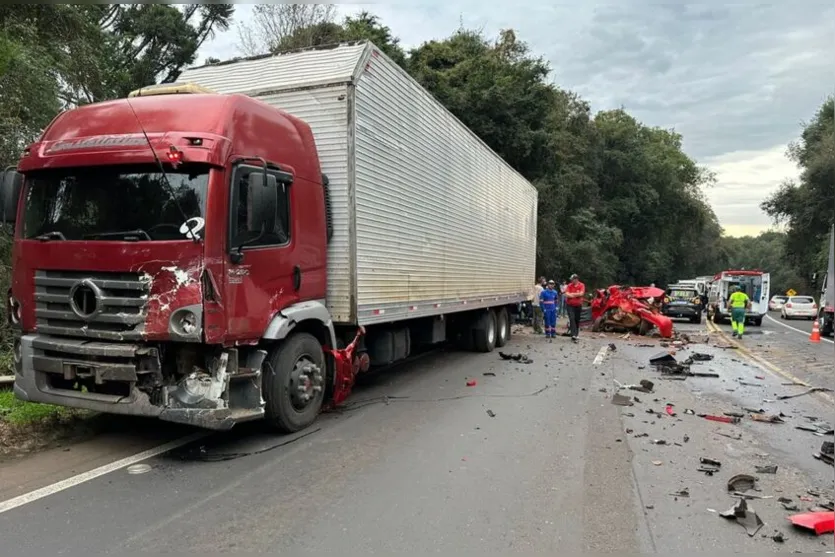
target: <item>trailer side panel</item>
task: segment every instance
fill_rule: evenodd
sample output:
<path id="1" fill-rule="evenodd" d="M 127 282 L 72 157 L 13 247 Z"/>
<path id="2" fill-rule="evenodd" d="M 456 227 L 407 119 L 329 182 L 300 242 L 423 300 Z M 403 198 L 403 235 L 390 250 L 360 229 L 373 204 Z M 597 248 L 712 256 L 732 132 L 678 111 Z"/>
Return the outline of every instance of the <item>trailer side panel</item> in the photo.
<path id="1" fill-rule="evenodd" d="M 535 275 L 537 193 L 533 186 L 500 158 L 415 81 L 381 53 L 373 53 L 358 80 L 355 91 L 357 292 L 359 323 L 369 324 L 497 305 L 524 300 Z"/>

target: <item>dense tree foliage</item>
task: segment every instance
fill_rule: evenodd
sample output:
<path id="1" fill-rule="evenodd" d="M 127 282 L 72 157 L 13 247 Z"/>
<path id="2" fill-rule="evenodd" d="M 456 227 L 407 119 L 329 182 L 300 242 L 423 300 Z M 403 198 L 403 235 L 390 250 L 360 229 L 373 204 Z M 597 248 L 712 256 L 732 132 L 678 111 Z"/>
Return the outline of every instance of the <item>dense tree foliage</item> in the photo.
<path id="1" fill-rule="evenodd" d="M 785 255 L 786 251 L 787 234 L 779 232 L 767 232 L 755 237 L 748 236 L 739 238 L 729 237 L 723 237 L 719 258 L 720 267 L 731 269 L 757 269 L 768 271 L 771 276 L 771 295 L 781 294 L 791 289 L 803 294 L 818 294 L 813 292 L 808 279 L 797 272 Z"/>
<path id="2" fill-rule="evenodd" d="M 778 222 L 783 223 L 787 228 L 786 253 L 801 275 L 805 277 L 825 271 L 829 230 L 835 220 L 835 98 L 831 97 L 824 102 L 813 119 L 804 126 L 799 140 L 789 146 L 788 155 L 799 166 L 801 173 L 798 181 L 788 181 L 773 195 L 763 203 L 762 208 Z"/>

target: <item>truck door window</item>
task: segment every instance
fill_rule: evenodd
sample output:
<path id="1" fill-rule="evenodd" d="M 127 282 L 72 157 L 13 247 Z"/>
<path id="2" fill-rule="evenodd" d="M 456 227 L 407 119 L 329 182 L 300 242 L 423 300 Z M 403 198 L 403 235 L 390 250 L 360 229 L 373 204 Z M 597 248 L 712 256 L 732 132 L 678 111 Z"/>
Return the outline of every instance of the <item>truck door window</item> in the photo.
<path id="1" fill-rule="evenodd" d="M 156 165 L 143 165 L 135 166 L 112 165 L 106 166 L 54 169 L 30 173 L 26 177 L 25 205 L 22 232 L 24 238 L 40 238 L 52 240 L 140 241 L 187 240 L 187 236 L 179 231 L 184 221 L 181 207 L 187 218 L 204 217 L 210 169 L 207 165 L 182 165 L 176 170 L 167 170 L 166 175 L 171 185 L 170 190 L 165 184 L 163 176 Z M 171 188 L 177 199 L 176 203 L 172 198 Z"/>
<path id="2" fill-rule="evenodd" d="M 233 174 L 233 183 L 231 204 L 232 210 L 230 216 L 230 247 L 234 248 L 246 242 L 246 248 L 270 246 L 279 246 L 288 244 L 290 240 L 289 188 L 279 182 L 278 187 L 278 200 L 275 230 L 267 231 L 256 241 L 249 242 L 260 235 L 257 233 L 251 233 L 247 229 L 248 205 L 247 201 L 249 176 L 254 173 L 263 173 L 263 167 L 244 165 L 239 165 Z"/>

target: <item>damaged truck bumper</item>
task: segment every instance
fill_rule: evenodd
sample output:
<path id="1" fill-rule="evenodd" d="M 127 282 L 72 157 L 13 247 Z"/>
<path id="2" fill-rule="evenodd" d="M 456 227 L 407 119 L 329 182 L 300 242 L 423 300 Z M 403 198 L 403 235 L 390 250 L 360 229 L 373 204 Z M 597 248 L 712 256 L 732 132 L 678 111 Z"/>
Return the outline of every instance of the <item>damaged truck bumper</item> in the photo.
<path id="1" fill-rule="evenodd" d="M 89 410 L 98 412 L 154 418 L 214 430 L 229 430 L 237 423 L 262 418 L 263 414 L 259 376 L 254 409 L 240 410 L 229 407 L 229 380 L 226 357 L 221 358 L 221 365 L 210 374 L 192 374 L 175 385 L 158 387 L 149 392 L 138 387 L 144 376 L 155 371 L 147 362 L 157 358 L 156 349 L 137 344 L 108 343 L 43 335 L 31 334 L 20 337 L 15 350 L 14 366 L 15 375 L 14 394 L 21 400 Z M 83 384 L 94 388 L 79 388 Z"/>

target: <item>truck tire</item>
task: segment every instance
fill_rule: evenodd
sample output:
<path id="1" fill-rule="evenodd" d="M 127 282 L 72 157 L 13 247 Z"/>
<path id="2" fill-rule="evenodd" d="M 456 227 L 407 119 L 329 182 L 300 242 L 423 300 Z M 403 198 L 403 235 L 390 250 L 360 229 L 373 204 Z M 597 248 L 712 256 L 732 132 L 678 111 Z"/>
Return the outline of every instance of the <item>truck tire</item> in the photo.
<path id="1" fill-rule="evenodd" d="M 302 333 L 291 336 L 280 344 L 271 352 L 264 370 L 263 385 L 265 404 L 265 418 L 269 426 L 283 433 L 294 433 L 307 427 L 315 421 L 322 408 L 325 392 L 327 372 L 323 350 L 318 340 L 310 334 Z"/>
<path id="2" fill-rule="evenodd" d="M 753 325 L 758 327 L 762 326 L 763 317 L 758 317 L 753 319 Z"/>
<path id="3" fill-rule="evenodd" d="M 690 322 L 696 324 L 701 324 L 702 320 L 702 315 L 703 314 L 699 313 L 698 314 L 690 319 Z"/>
<path id="4" fill-rule="evenodd" d="M 493 351 L 496 345 L 497 333 L 497 320 L 494 310 L 488 310 L 475 320 L 473 330 L 474 347 L 477 352 L 487 353 Z"/>
<path id="5" fill-rule="evenodd" d="M 510 338 L 510 330 L 511 328 L 509 316 L 506 308 L 500 308 L 496 310 L 496 330 L 497 330 L 495 346 L 500 348 L 506 345 Z"/>

